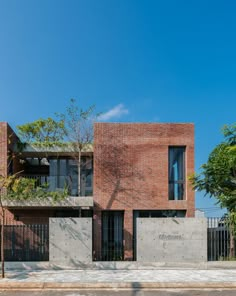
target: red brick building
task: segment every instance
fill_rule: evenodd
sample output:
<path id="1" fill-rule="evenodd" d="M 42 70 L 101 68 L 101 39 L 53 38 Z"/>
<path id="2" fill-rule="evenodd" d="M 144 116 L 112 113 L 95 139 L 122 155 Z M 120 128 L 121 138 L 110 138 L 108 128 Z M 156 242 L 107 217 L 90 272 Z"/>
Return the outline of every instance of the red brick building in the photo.
<path id="1" fill-rule="evenodd" d="M 27 204 L 17 203 L 9 205 L 9 217 L 23 223 L 32 222 L 35 216 L 43 217 L 45 224 L 49 216 L 93 216 L 94 226 L 93 230 L 94 240 L 94 260 L 135 260 L 136 246 L 136 217 L 193 217 L 195 208 L 193 191 L 187 180 L 187 176 L 194 172 L 194 124 L 130 123 L 95 123 L 94 130 L 94 148 L 83 153 L 86 165 L 82 170 L 81 179 L 81 193 L 78 197 L 77 186 L 78 178 L 76 164 L 67 151 L 41 151 L 26 147 L 19 156 L 14 158 L 13 164 L 7 165 L 7 153 L 14 153 L 16 149 L 14 145 L 18 140 L 16 136 L 12 137 L 12 142 L 8 143 L 7 138 L 12 131 L 6 123 L 0 123 L 0 169 L 2 174 L 10 173 L 22 170 L 21 175 L 34 178 L 40 183 L 46 182 L 50 184 L 50 188 L 56 190 L 62 188 L 65 183 L 70 185 L 70 197 L 62 204 L 52 205 L 39 203 Z"/>

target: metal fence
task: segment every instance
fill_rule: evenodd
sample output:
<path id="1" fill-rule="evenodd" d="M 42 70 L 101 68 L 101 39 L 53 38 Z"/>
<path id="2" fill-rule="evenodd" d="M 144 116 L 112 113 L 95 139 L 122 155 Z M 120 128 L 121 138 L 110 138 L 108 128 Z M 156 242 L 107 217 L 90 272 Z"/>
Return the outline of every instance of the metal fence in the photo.
<path id="1" fill-rule="evenodd" d="M 31 224 L 29 225 L 4 225 L 4 255 L 5 261 L 49 261 L 49 224 Z"/>
<path id="2" fill-rule="evenodd" d="M 230 234 L 228 226 L 225 219 L 223 218 L 208 218 L 207 240 L 208 261 L 216 261 L 233 259 L 234 258 L 230 258 Z M 235 240 L 235 244 L 236 246 L 236 242 Z M 235 256 L 236 258 L 236 254 L 235 252 Z"/>

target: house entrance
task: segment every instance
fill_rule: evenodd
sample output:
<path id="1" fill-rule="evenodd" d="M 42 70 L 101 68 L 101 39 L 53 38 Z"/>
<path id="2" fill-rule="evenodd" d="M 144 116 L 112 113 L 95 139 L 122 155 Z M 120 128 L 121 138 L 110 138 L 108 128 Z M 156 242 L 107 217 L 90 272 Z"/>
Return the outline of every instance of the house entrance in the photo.
<path id="1" fill-rule="evenodd" d="M 120 211 L 104 211 L 102 214 L 102 260 L 107 261 L 116 261 L 123 260 L 123 252 L 124 254 L 123 245 L 123 236 L 124 212 Z"/>

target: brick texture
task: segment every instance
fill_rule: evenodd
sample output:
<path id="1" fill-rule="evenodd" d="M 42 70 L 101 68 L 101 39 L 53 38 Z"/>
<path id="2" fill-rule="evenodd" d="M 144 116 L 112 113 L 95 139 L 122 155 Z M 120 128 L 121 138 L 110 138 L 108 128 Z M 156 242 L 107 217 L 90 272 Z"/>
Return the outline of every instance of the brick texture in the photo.
<path id="1" fill-rule="evenodd" d="M 7 155 L 8 151 L 7 134 L 7 128 L 8 126 L 6 122 L 0 122 L 0 175 L 5 176 L 7 175 Z"/>
<path id="2" fill-rule="evenodd" d="M 186 217 L 194 217 L 194 193 L 187 181 L 186 182 L 185 200 L 181 201 L 172 201 L 168 200 L 168 146 L 186 146 L 186 176 L 194 172 L 194 124 L 170 124 L 134 123 L 127 124 L 119 123 L 96 123 L 95 128 L 94 141 L 95 145 L 94 150 L 94 218 L 95 241 L 94 239 L 95 252 L 99 253 L 101 248 L 101 211 L 105 209 L 114 210 L 124 210 L 124 239 L 125 259 L 132 260 L 133 218 L 133 210 L 166 210 L 170 209 L 181 210 L 186 210 Z"/>
<path id="3" fill-rule="evenodd" d="M 12 167 L 12 173 L 16 173 L 21 171 L 22 167 L 20 164 L 18 156 L 14 152 L 14 145 L 16 145 L 18 138 L 12 129 L 7 122 L 0 122 L 0 175 L 5 177 L 9 175 L 10 168 Z M 31 211 L 24 212 L 24 219 L 21 221 L 17 221 L 15 218 L 14 211 L 6 210 L 6 224 L 19 224 L 27 222 L 31 223 L 40 219 L 39 216 L 45 216 L 40 211 L 32 213 Z M 41 221 L 46 221 L 43 217 Z M 35 213 L 38 213 L 38 216 L 35 216 Z M 29 218 L 25 218 L 28 214 Z"/>

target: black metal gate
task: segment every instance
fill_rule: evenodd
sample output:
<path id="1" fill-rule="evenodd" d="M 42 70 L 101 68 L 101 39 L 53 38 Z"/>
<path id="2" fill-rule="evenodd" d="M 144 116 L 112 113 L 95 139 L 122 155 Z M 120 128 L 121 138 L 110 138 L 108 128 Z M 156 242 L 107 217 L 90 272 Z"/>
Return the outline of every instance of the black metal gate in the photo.
<path id="1" fill-rule="evenodd" d="M 5 261 L 49 261 L 49 224 L 32 224 L 30 225 L 4 225 L 4 253 Z"/>
<path id="2" fill-rule="evenodd" d="M 107 261 L 119 261 L 124 259 L 123 252 L 124 254 L 123 245 L 123 225 L 124 213 L 121 211 L 104 211 L 102 214 L 102 260 Z"/>

